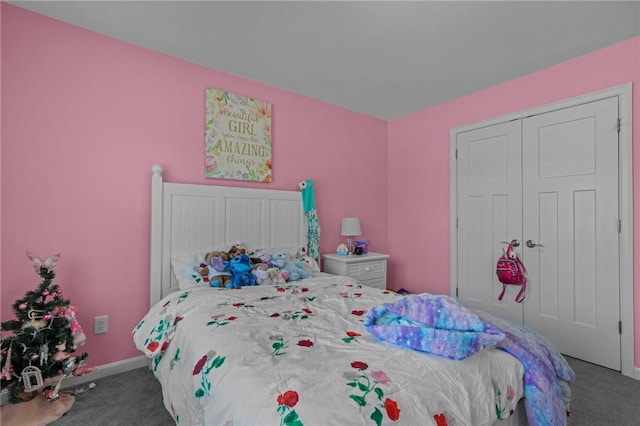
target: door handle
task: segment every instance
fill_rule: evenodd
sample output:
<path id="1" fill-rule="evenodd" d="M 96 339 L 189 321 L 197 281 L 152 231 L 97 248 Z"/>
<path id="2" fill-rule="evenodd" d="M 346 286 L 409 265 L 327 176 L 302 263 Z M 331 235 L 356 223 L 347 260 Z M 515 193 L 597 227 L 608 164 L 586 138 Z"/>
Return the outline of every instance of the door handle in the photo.
<path id="1" fill-rule="evenodd" d="M 545 247 L 541 244 L 535 243 L 535 242 L 531 240 L 527 240 L 526 243 L 527 247 L 531 248 L 538 247 Z"/>
<path id="2" fill-rule="evenodd" d="M 518 247 L 520 244 L 518 240 L 516 239 L 514 239 L 510 241 L 512 242 L 505 241 L 501 241 L 501 243 L 506 244 L 510 244 L 514 247 Z"/>

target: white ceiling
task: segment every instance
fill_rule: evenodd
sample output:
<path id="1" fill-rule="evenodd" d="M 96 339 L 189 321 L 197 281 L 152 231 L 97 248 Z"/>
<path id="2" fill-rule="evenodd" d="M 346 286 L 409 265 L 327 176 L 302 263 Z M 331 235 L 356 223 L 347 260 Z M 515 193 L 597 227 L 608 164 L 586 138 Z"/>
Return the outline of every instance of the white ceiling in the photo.
<path id="1" fill-rule="evenodd" d="M 397 118 L 501 83 L 640 34 L 640 2 L 592 1 L 351 1 L 9 1 L 18 6 L 122 40 L 192 62 L 387 120 Z"/>

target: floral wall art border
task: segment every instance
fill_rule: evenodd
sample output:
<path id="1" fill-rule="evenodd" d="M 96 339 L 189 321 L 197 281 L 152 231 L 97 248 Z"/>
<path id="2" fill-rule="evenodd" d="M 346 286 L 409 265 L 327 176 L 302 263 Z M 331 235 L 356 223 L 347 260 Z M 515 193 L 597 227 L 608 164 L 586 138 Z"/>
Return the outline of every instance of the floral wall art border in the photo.
<path id="1" fill-rule="evenodd" d="M 205 177 L 261 182 L 271 182 L 272 177 L 271 162 L 271 104 L 266 102 L 230 93 L 219 89 L 206 88 L 205 155 Z"/>

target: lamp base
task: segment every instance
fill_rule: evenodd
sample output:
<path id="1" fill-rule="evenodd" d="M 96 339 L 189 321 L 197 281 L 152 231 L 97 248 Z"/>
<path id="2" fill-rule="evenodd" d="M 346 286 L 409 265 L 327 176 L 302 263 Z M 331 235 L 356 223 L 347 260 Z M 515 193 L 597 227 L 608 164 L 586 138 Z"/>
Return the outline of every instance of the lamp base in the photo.
<path id="1" fill-rule="evenodd" d="M 348 254 L 350 257 L 353 253 L 353 237 L 347 237 L 347 240 Z"/>

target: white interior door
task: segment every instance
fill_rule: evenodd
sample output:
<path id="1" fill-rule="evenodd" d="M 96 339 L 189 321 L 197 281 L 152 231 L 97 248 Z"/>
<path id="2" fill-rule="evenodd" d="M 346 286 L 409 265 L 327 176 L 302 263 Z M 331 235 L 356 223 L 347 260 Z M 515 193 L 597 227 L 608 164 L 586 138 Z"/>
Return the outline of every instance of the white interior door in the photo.
<path id="1" fill-rule="evenodd" d="M 618 135 L 616 126 L 618 115 L 618 98 L 613 97 L 598 101 L 539 115 L 523 120 L 523 239 L 532 243 L 523 245 L 522 251 L 530 282 L 524 310 L 524 322 L 526 326 L 540 332 L 565 354 L 620 371 L 619 296 L 620 298 L 618 238 Z M 534 242 L 543 246 L 528 247 Z"/>
<path id="2" fill-rule="evenodd" d="M 457 230 L 456 274 L 458 299 L 464 306 L 485 311 L 536 330 L 555 344 L 562 353 L 620 371 L 620 291 L 618 209 L 618 98 L 613 97 L 456 134 Z M 495 274 L 495 264 L 504 246 L 501 241 L 520 241 L 517 251 L 527 268 L 528 284 L 525 303 L 514 303 L 519 286 L 509 286 L 502 301 L 496 300 L 502 287 Z"/>
<path id="3" fill-rule="evenodd" d="M 498 301 L 498 295 L 502 289 L 495 273 L 495 263 L 505 246 L 501 241 L 521 240 L 522 232 L 521 122 L 514 121 L 457 134 L 458 226 L 457 241 L 458 253 L 457 271 L 458 281 L 458 298 L 464 306 L 483 310 L 522 325 L 523 317 L 522 305 L 514 302 L 519 287 L 509 286 L 502 301 Z M 520 253 L 522 245 L 515 250 Z"/>

